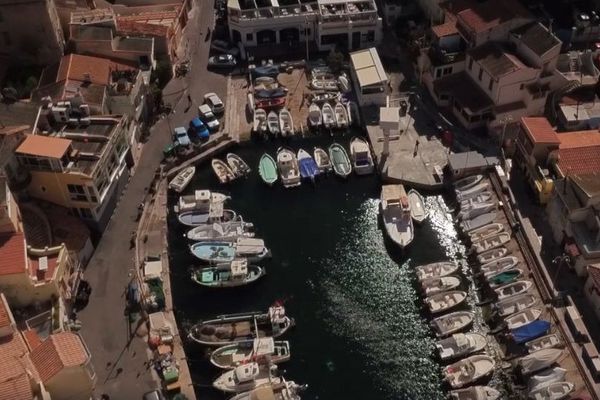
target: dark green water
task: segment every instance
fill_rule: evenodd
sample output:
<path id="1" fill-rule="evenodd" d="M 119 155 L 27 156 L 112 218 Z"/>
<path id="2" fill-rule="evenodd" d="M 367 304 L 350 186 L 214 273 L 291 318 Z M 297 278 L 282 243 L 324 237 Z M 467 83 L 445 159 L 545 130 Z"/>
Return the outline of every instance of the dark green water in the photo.
<path id="1" fill-rule="evenodd" d="M 287 190 L 280 185 L 270 188 L 263 185 L 255 170 L 263 150 L 275 155 L 276 144 L 261 144 L 235 150 L 254 170 L 249 178 L 224 187 L 218 185 L 208 165 L 201 166 L 188 190 L 207 188 L 231 194 L 229 206 L 255 225 L 256 236 L 265 240 L 273 255 L 272 259 L 262 263 L 267 269 L 267 276 L 254 286 L 230 290 L 209 290 L 199 287 L 190 280 L 186 269 L 197 262 L 189 253 L 182 235 L 185 231 L 171 214 L 169 219 L 172 280 L 177 317 L 183 332 L 198 320 L 221 314 L 265 309 L 276 300 L 283 299 L 288 313 L 298 323 L 292 332 L 283 337 L 291 342 L 292 360 L 280 366 L 287 379 L 310 385 L 302 399 L 390 399 L 433 400 L 445 398 L 441 386 L 440 366 L 433 356 L 434 342 L 421 310 L 421 301 L 415 290 L 414 266 L 460 255 L 465 249 L 457 239 L 452 220 L 441 196 L 429 196 L 426 201 L 431 213 L 427 222 L 417 227 L 415 241 L 404 255 L 387 243 L 379 226 L 378 205 L 380 183 L 376 177 L 352 177 L 346 182 L 330 176 L 313 186 L 304 182 L 300 188 Z M 219 373 L 205 359 L 205 350 L 194 343 L 188 343 L 186 350 L 199 397 L 203 400 L 225 398 L 208 386 Z M 332 140 L 320 138 L 292 142 L 290 146 L 296 150 L 300 146 L 312 152 L 313 145 L 327 146 Z M 471 288 L 471 304 L 477 301 Z M 348 138 L 339 141 L 347 146 Z M 465 288 L 471 281 L 465 280 Z"/>

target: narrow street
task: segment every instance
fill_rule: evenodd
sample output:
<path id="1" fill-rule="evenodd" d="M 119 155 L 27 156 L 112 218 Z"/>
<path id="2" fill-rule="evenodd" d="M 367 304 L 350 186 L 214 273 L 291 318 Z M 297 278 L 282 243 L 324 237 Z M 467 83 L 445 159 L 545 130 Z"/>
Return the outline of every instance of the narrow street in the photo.
<path id="1" fill-rule="evenodd" d="M 111 220 L 85 271 L 85 278 L 93 289 L 87 307 L 79 312 L 78 317 L 83 323 L 81 333 L 89 347 L 97 376 L 96 395 L 107 394 L 113 399 L 140 399 L 143 394 L 157 386 L 150 373 L 152 368 L 148 361 L 146 343 L 132 332 L 136 327 L 130 325 L 125 310 L 126 303 L 125 296 L 126 288 L 134 273 L 134 251 L 130 247 L 131 232 L 137 229 L 137 207 L 147 194 L 147 190 L 162 159 L 162 150 L 171 141 L 169 127 L 187 126 L 191 118 L 197 114 L 197 106 L 201 104 L 204 93 L 214 91 L 225 101 L 227 77 L 207 71 L 206 66 L 210 41 L 204 40 L 207 28 L 213 24 L 213 14 L 212 2 L 197 1 L 185 32 L 185 37 L 192 62 L 192 68 L 185 79 L 173 79 L 164 90 L 165 102 L 170 102 L 174 110 L 169 121 L 162 119 L 152 129 L 148 141 L 144 144 L 142 156 L 135 168 L 135 173 L 124 191 Z M 188 92 L 194 104 L 188 104 L 187 97 Z"/>

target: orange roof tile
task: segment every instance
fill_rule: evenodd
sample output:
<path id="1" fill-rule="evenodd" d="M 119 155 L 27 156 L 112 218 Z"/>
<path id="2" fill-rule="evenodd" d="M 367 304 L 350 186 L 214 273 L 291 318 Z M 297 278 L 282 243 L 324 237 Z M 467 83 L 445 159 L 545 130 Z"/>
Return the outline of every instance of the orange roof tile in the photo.
<path id="1" fill-rule="evenodd" d="M 34 398 L 27 372 L 29 366 L 28 353 L 28 349 L 20 333 L 16 330 L 13 334 L 0 338 L 0 400 L 29 400 Z"/>
<path id="2" fill-rule="evenodd" d="M 31 351 L 31 359 L 37 370 L 43 382 L 47 382 L 64 368 L 83 365 L 88 359 L 88 355 L 80 337 L 72 332 L 60 332 L 62 333 L 53 334 L 40 345 Z"/>
<path id="3" fill-rule="evenodd" d="M 28 135 L 15 152 L 18 153 L 31 155 L 58 159 L 62 158 L 69 148 L 72 142 L 71 140 L 62 138 L 39 135 Z"/>
<path id="4" fill-rule="evenodd" d="M 26 272 L 26 255 L 25 238 L 23 233 L 19 232 L 15 233 L 10 233 L 0 234 L 0 275 L 9 275 L 22 273 Z"/>
<path id="5" fill-rule="evenodd" d="M 138 34 L 156 36 L 166 36 L 169 30 L 169 26 L 158 24 L 153 24 L 144 22 L 125 20 L 117 17 L 118 27 L 118 32 L 121 34 L 125 34 L 129 35 Z"/>
<path id="6" fill-rule="evenodd" d="M 542 117 L 523 117 L 521 120 L 521 125 L 527 134 L 534 143 L 559 144 L 561 143 L 555 131 L 546 118 Z"/>
<path id="7" fill-rule="evenodd" d="M 502 0 L 501 2 L 494 0 L 488 0 L 481 3 L 476 3 L 472 6 L 458 13 L 458 19 L 465 25 L 474 31 L 478 33 L 486 31 L 498 26 L 508 21 L 520 16 L 524 17 L 529 15 L 528 11 L 516 0 Z"/>
<path id="8" fill-rule="evenodd" d="M 583 131 L 576 131 L 560 133 L 558 136 L 560 141 L 559 149 L 576 148 L 580 148 L 592 146 L 600 146 L 600 132 L 597 130 L 587 130 Z"/>
<path id="9" fill-rule="evenodd" d="M 98 57 L 87 56 L 76 54 L 70 54 L 62 57 L 56 78 L 56 82 L 67 80 L 85 81 L 88 76 L 92 84 L 107 85 L 111 83 L 111 72 L 116 71 L 131 70 L 135 68 L 125 64 L 117 63 L 107 59 Z"/>
<path id="10" fill-rule="evenodd" d="M 21 332 L 30 350 L 36 349 L 39 345 L 43 344 L 42 343 L 41 339 L 36 331 L 31 329 L 27 329 L 27 330 Z"/>
<path id="11" fill-rule="evenodd" d="M 29 264 L 28 262 L 29 272 L 30 276 L 40 282 L 51 280 L 58 265 L 58 254 L 46 256 L 47 260 L 47 270 L 40 270 L 39 266 L 41 257 L 33 256 L 28 257 Z"/>
<path id="12" fill-rule="evenodd" d="M 0 293 L 0 328 L 3 328 L 11 325 L 13 322 L 12 314 L 10 309 L 6 301 L 6 299 L 3 293 Z"/>
<path id="13" fill-rule="evenodd" d="M 563 174 L 585 175 L 600 172 L 600 148 L 599 144 L 594 146 L 567 148 L 562 148 L 558 150 L 558 159 L 557 164 Z"/>
<path id="14" fill-rule="evenodd" d="M 458 30 L 456 26 L 456 22 L 454 21 L 450 21 L 448 22 L 434 26 L 431 28 L 434 34 L 438 37 L 443 37 L 458 34 Z"/>

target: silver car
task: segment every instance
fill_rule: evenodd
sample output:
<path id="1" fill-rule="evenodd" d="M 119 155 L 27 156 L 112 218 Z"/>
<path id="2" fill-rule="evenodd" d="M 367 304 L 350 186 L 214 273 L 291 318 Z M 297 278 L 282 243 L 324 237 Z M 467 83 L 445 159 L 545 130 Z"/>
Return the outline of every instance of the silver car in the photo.
<path id="1" fill-rule="evenodd" d="M 199 115 L 200 119 L 204 122 L 210 131 L 218 131 L 220 125 L 219 122 L 208 104 L 203 104 L 198 107 Z"/>
<path id="2" fill-rule="evenodd" d="M 211 92 L 204 95 L 204 103 L 209 106 L 211 110 L 215 115 L 219 115 L 224 113 L 224 105 L 223 103 L 216 93 Z"/>

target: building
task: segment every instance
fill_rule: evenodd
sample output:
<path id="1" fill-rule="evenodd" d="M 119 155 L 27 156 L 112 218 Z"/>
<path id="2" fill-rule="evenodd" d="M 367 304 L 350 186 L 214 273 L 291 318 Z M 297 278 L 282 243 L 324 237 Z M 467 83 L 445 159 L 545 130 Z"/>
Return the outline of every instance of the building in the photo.
<path id="1" fill-rule="evenodd" d="M 431 24 L 439 23 L 443 22 L 444 18 L 444 9 L 440 3 L 445 2 L 445 0 L 417 0 L 417 4 L 425 16 L 427 20 L 431 22 Z"/>
<path id="2" fill-rule="evenodd" d="M 352 64 L 351 73 L 353 85 L 356 89 L 357 99 L 360 106 L 371 105 L 385 106 L 390 90 L 388 77 L 383 67 L 376 48 L 370 48 L 350 53 L 351 66 Z"/>
<path id="3" fill-rule="evenodd" d="M 319 51 L 328 51 L 334 48 L 352 50 L 375 46 L 382 40 L 382 19 L 379 17 L 375 0 L 320 0 L 314 1 L 292 0 L 228 0 L 228 22 L 231 41 L 235 43 L 241 42 L 244 47 L 253 47 L 262 45 L 286 43 L 291 47 L 307 41 L 315 43 Z"/>
<path id="4" fill-rule="evenodd" d="M 591 264 L 587 266 L 587 276 L 586 281 L 584 287 L 584 291 L 585 295 L 593 309 L 597 317 L 600 318 L 600 264 Z"/>
<path id="5" fill-rule="evenodd" d="M 29 125 L 18 125 L 14 126 L 6 126 L 0 129 L 0 200 L 3 194 L 2 189 L 6 186 L 8 192 L 8 185 L 12 185 L 16 189 L 20 188 L 27 183 L 28 176 L 20 167 L 14 155 L 15 150 L 25 137 L 27 132 L 31 130 Z M 32 122 L 36 117 L 32 117 Z M 0 220 L 3 218 L 0 215 Z"/>
<path id="6" fill-rule="evenodd" d="M 384 24 L 389 27 L 393 27 L 399 18 L 409 18 L 418 14 L 419 10 L 418 4 L 404 0 L 383 0 L 378 2 L 383 19 Z"/>
<path id="7" fill-rule="evenodd" d="M 598 129 L 600 126 L 600 98 L 597 97 L 595 84 L 594 85 L 581 86 L 570 91 L 561 97 L 555 109 L 557 121 L 563 130 L 575 130 Z"/>
<path id="8" fill-rule="evenodd" d="M 85 105 L 78 107 L 73 106 L 68 102 L 45 105 L 33 131 L 16 150 L 17 158 L 20 164 L 30 172 L 32 178 L 26 189 L 30 196 L 68 208 L 74 215 L 79 217 L 95 230 L 103 231 L 108 223 L 118 199 L 129 178 L 129 167 L 133 166 L 134 161 L 133 152 L 137 145 L 135 134 L 137 128 L 128 117 L 114 116 L 91 117 L 86 115 Z"/>
<path id="9" fill-rule="evenodd" d="M 65 42 L 54 0 L 0 0 L 0 58 L 12 65 L 45 65 L 57 62 L 63 54 L 65 47 Z M 36 22 L 32 26 L 32 21 Z"/>

